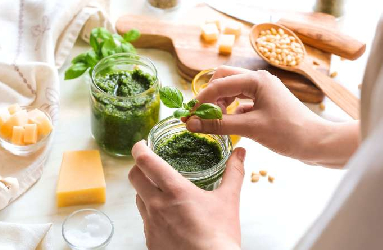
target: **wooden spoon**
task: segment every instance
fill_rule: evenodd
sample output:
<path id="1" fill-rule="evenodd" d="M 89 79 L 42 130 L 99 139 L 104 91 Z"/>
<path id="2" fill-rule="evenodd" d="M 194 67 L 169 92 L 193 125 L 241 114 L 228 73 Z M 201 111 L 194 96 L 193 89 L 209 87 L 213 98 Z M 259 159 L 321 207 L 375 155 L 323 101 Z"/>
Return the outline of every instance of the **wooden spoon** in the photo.
<path id="1" fill-rule="evenodd" d="M 254 25 L 252 28 L 250 35 L 250 41 L 252 46 L 258 55 L 270 64 L 281 69 L 298 73 L 307 77 L 319 88 L 336 104 L 354 119 L 359 119 L 359 99 L 353 95 L 350 91 L 329 77 L 316 70 L 313 66 L 311 62 L 305 60 L 306 56 L 306 52 L 304 46 L 302 42 L 295 33 L 288 29 L 283 26 L 272 23 L 262 23 L 264 24 Z M 256 42 L 262 30 L 268 30 L 272 28 L 284 30 L 285 34 L 295 37 L 296 41 L 302 46 L 304 53 L 304 57 L 302 61 L 298 64 L 294 66 L 288 66 L 277 64 L 271 61 L 262 54 L 259 50 Z"/>

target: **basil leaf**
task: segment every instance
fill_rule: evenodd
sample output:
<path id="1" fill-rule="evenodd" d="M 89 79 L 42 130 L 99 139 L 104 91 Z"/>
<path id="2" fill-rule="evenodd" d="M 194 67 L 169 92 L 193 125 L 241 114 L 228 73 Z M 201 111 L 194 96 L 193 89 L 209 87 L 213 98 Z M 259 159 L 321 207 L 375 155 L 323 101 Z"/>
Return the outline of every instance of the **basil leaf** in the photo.
<path id="1" fill-rule="evenodd" d="M 99 58 L 96 53 L 92 50 L 91 50 L 87 52 L 85 57 L 85 61 L 87 64 L 89 66 L 93 68 L 98 62 L 99 60 Z"/>
<path id="2" fill-rule="evenodd" d="M 198 102 L 198 101 L 197 99 L 193 99 L 191 100 L 187 103 L 184 105 L 186 106 L 185 109 L 187 109 L 191 110 Z"/>
<path id="3" fill-rule="evenodd" d="M 114 40 L 113 38 L 111 39 L 106 40 L 102 46 L 101 51 L 102 56 L 105 57 L 106 57 L 115 53 L 116 45 Z"/>
<path id="4" fill-rule="evenodd" d="M 111 36 L 115 39 L 113 40 L 116 40 L 122 43 L 125 42 L 125 41 L 122 36 L 121 36 L 118 34 L 114 34 Z"/>
<path id="5" fill-rule="evenodd" d="M 65 75 L 64 78 L 65 80 L 74 79 L 82 75 L 89 67 L 87 64 L 80 62 L 79 63 L 73 64 L 70 68 L 65 71 Z"/>
<path id="6" fill-rule="evenodd" d="M 71 62 L 72 64 L 76 64 L 80 62 L 82 63 L 86 63 L 86 60 L 87 52 L 80 54 L 73 58 Z"/>
<path id="7" fill-rule="evenodd" d="M 123 35 L 124 40 L 127 42 L 131 42 L 137 40 L 140 36 L 140 32 L 138 30 L 134 29 L 133 29 L 129 31 Z"/>
<path id="8" fill-rule="evenodd" d="M 92 29 L 90 36 L 90 44 L 91 46 L 98 55 L 102 55 L 101 54 L 102 43 L 106 40 L 108 40 L 112 38 L 112 36 L 108 30 L 104 28 L 100 27 L 98 28 L 96 28 Z"/>
<path id="9" fill-rule="evenodd" d="M 124 41 L 121 45 L 121 52 L 137 53 L 136 52 L 136 51 L 133 45 L 129 43 L 125 42 Z"/>
<path id="10" fill-rule="evenodd" d="M 183 117 L 187 117 L 191 115 L 190 111 L 185 109 L 176 109 L 178 110 L 174 111 L 173 115 L 174 117 L 179 119 L 179 118 Z"/>
<path id="11" fill-rule="evenodd" d="M 209 103 L 204 103 L 200 105 L 195 112 L 195 116 L 196 115 L 203 119 L 222 119 L 222 111 L 220 107 L 216 105 Z"/>
<path id="12" fill-rule="evenodd" d="M 173 87 L 164 87 L 160 89 L 160 98 L 164 105 L 170 108 L 181 108 L 182 106 L 183 100 L 183 96 L 181 92 L 177 88 Z"/>

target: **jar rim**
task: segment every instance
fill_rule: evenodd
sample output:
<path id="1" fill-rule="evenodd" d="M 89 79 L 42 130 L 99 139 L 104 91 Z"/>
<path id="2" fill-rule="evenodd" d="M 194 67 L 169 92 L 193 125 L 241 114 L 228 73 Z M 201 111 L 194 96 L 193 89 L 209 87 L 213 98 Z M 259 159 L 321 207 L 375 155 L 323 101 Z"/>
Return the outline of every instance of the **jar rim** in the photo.
<path id="1" fill-rule="evenodd" d="M 130 100 L 135 99 L 138 97 L 145 96 L 149 93 L 158 88 L 159 82 L 157 69 L 152 61 L 147 57 L 132 53 L 117 53 L 112 55 L 105 57 L 98 62 L 93 69 L 91 75 L 91 85 L 101 92 L 101 93 L 107 97 L 112 98 L 116 98 L 122 100 Z M 103 64 L 112 58 L 123 58 L 129 60 L 143 63 L 143 66 L 146 66 L 150 68 L 154 72 L 153 76 L 155 77 L 155 81 L 153 85 L 149 88 L 143 92 L 140 93 L 133 96 L 129 96 L 125 97 L 112 95 L 106 92 L 97 85 L 95 79 L 97 69 L 101 68 Z"/>
<path id="2" fill-rule="evenodd" d="M 229 135 L 213 135 L 215 136 L 222 137 L 225 142 L 227 142 L 226 149 L 227 147 L 228 151 L 226 154 L 222 154 L 222 158 L 218 163 L 214 165 L 210 168 L 200 171 L 187 172 L 185 171 L 179 171 L 177 170 L 181 175 L 187 178 L 195 179 L 199 179 L 203 177 L 211 176 L 221 171 L 225 168 L 226 164 L 227 161 L 231 154 L 232 150 L 232 143 Z M 154 147 L 154 133 L 158 131 L 161 127 L 173 121 L 175 122 L 179 121 L 179 124 L 185 124 L 173 116 L 169 116 L 159 122 L 153 127 L 149 133 L 147 144 L 153 151 Z M 186 129 L 186 124 L 185 127 Z"/>

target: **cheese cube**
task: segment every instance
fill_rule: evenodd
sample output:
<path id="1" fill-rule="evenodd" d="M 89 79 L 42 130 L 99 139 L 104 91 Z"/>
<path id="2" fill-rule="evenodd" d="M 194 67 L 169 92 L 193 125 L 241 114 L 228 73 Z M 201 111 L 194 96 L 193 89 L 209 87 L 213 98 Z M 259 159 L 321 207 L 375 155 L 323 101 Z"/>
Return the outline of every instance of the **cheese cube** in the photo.
<path id="1" fill-rule="evenodd" d="M 204 40 L 208 42 L 215 42 L 217 40 L 219 32 L 217 26 L 214 24 L 204 24 L 202 28 L 202 33 L 201 33 Z"/>
<path id="2" fill-rule="evenodd" d="M 10 115 L 12 115 L 21 110 L 22 110 L 20 106 L 18 105 L 20 104 L 15 103 L 17 104 L 14 104 L 8 107 L 8 112 L 9 110 Z"/>
<path id="3" fill-rule="evenodd" d="M 105 182 L 103 169 L 99 152 L 98 150 L 90 150 L 86 151 L 70 151 L 64 152 L 63 158 L 56 191 L 57 203 L 59 207 L 95 203 L 104 203 L 106 194 L 105 191 L 106 186 Z"/>
<path id="4" fill-rule="evenodd" d="M 29 119 L 33 119 L 39 116 L 42 116 L 46 114 L 42 111 L 38 109 L 34 109 L 30 111 L 28 111 L 28 117 Z"/>
<path id="5" fill-rule="evenodd" d="M 6 110 L 0 110 L 0 127 L 9 119 L 10 115 L 8 111 L 9 110 L 4 109 Z"/>
<path id="6" fill-rule="evenodd" d="M 1 126 L 0 130 L 0 134 L 3 138 L 8 139 L 9 139 L 12 137 L 13 129 L 14 126 L 22 126 L 28 123 L 27 111 L 23 110 L 21 110 L 10 116 L 8 120 Z"/>
<path id="7" fill-rule="evenodd" d="M 228 34 L 235 35 L 237 37 L 239 37 L 241 34 L 242 24 L 239 22 L 230 22 L 226 24 L 223 32 L 224 34 Z"/>
<path id="8" fill-rule="evenodd" d="M 219 49 L 219 53 L 222 54 L 231 54 L 233 45 L 234 45 L 235 41 L 235 36 L 233 35 L 221 35 L 219 41 L 218 40 Z"/>
<path id="9" fill-rule="evenodd" d="M 39 110 L 36 109 L 29 112 L 28 113 L 28 123 L 33 124 L 37 124 L 38 134 L 38 135 L 45 136 L 49 134 L 53 128 L 52 124 L 50 120 L 45 113 Z"/>
<path id="10" fill-rule="evenodd" d="M 24 127 L 22 126 L 14 126 L 13 129 L 12 137 L 11 142 L 16 145 L 23 145 L 24 143 Z"/>
<path id="11" fill-rule="evenodd" d="M 206 20 L 205 23 L 206 24 L 215 24 L 218 30 L 220 31 L 221 29 L 221 22 L 217 19 L 208 19 L 210 20 Z"/>
<path id="12" fill-rule="evenodd" d="M 38 133 L 37 126 L 36 124 L 27 124 L 25 125 L 24 126 L 24 143 L 27 144 L 32 144 L 37 142 Z"/>

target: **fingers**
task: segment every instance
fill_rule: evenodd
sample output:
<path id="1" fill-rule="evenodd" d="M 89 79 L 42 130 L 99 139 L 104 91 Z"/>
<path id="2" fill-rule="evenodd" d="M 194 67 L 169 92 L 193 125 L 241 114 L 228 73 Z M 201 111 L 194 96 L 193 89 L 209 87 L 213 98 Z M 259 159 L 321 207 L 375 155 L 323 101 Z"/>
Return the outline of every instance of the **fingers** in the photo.
<path id="1" fill-rule="evenodd" d="M 251 72 L 253 73 L 245 74 L 233 75 L 218 79 L 215 80 L 204 89 L 200 93 L 197 97 L 199 103 L 216 103 L 218 99 L 222 98 L 233 97 L 255 99 L 259 88 L 262 83 L 260 73 L 258 72 Z"/>
<path id="2" fill-rule="evenodd" d="M 148 147 L 144 141 L 141 141 L 136 143 L 133 147 L 132 151 L 132 155 L 136 162 L 137 167 L 149 178 L 163 191 L 170 190 L 174 187 L 175 184 L 186 185 L 191 184 L 185 178 L 174 169 L 165 161 L 156 154 Z"/>
<path id="3" fill-rule="evenodd" d="M 252 71 L 248 70 L 242 68 L 226 66 L 220 66 L 213 75 L 209 82 L 211 82 L 216 79 L 223 78 L 231 75 L 242 74 L 251 72 Z"/>
<path id="4" fill-rule="evenodd" d="M 234 113 L 237 114 L 241 114 L 249 112 L 253 110 L 254 108 L 254 104 L 252 103 L 244 103 L 246 104 L 242 104 L 237 107 Z"/>
<path id="5" fill-rule="evenodd" d="M 147 219 L 147 212 L 145 204 L 139 195 L 140 194 L 136 194 L 136 204 L 140 214 L 144 221 Z"/>
<path id="6" fill-rule="evenodd" d="M 250 131 L 251 127 L 249 126 L 254 123 L 249 120 L 249 117 L 244 114 L 234 114 L 226 115 L 224 114 L 222 119 L 200 119 L 199 117 L 193 116 L 186 121 L 186 127 L 190 132 L 199 133 L 213 134 L 224 135 L 234 134 L 246 136 Z"/>
<path id="7" fill-rule="evenodd" d="M 243 148 L 239 148 L 241 147 L 235 149 L 226 164 L 226 169 L 223 176 L 222 180 L 221 185 L 216 192 L 222 192 L 225 196 L 229 193 L 233 194 L 234 196 L 239 198 L 240 193 L 245 173 L 244 168 L 244 163 L 246 152 L 247 151 Z"/>
<path id="8" fill-rule="evenodd" d="M 135 164 L 129 173 L 129 179 L 133 186 L 136 190 L 138 194 L 142 197 L 143 200 L 148 200 L 151 198 L 149 197 L 157 196 L 161 194 L 161 192 L 155 184 L 146 176 L 144 174 Z"/>

